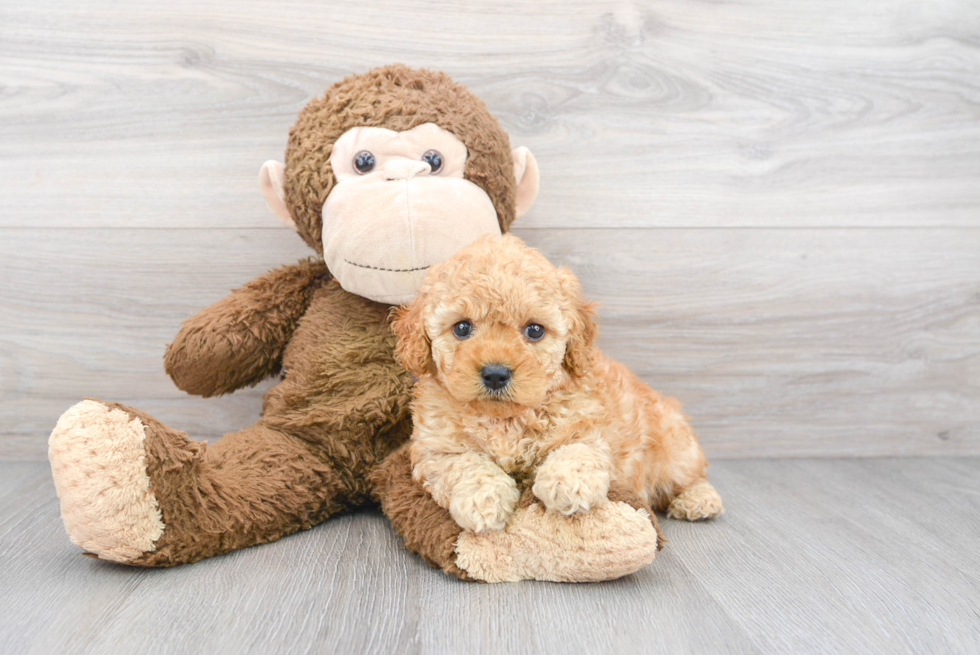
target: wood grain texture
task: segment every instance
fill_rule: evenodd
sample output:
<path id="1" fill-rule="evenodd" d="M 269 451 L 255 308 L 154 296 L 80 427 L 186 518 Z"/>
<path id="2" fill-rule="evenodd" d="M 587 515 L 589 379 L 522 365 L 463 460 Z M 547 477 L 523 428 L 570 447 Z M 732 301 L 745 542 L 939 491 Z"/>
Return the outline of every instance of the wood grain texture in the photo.
<path id="1" fill-rule="evenodd" d="M 593 0 L 442 2 L 375 0 L 353 3 L 270 3 L 253 0 L 147 3 L 100 0 L 82 5 L 66 0 L 10 0 L 0 8 L 0 176 L 5 186 L 0 225 L 24 227 L 132 226 L 257 227 L 270 225 L 254 181 L 260 163 L 282 154 L 289 125 L 305 101 L 347 73 L 394 61 L 444 69 L 479 93 L 518 142 L 537 152 L 543 183 L 539 206 L 522 222 L 526 227 L 611 226 L 976 226 L 980 206 L 980 6 L 972 0 L 900 0 L 712 3 L 671 0 L 636 2 Z"/>
<path id="2" fill-rule="evenodd" d="M 60 412 L 87 394 L 129 402 L 198 437 L 213 438 L 257 419 L 262 388 L 208 401 L 181 395 L 163 374 L 160 356 L 183 318 L 266 269 L 308 254 L 296 238 L 270 218 L 255 187 L 259 163 L 282 154 L 289 125 L 304 102 L 343 75 L 393 61 L 445 69 L 484 98 L 517 143 L 531 146 L 542 169 L 542 192 L 535 208 L 518 223 L 520 234 L 584 276 L 588 292 L 604 305 L 603 347 L 656 386 L 685 400 L 709 452 L 715 457 L 980 454 L 980 6 L 971 0 L 755 1 L 739 2 L 568 0 L 563 2 L 371 0 L 356 3 L 174 2 L 11 0 L 0 5 L 0 425 L 0 457 L 44 458 L 46 436 Z"/>
<path id="3" fill-rule="evenodd" d="M 626 230 L 517 231 L 555 261 L 569 264 L 583 279 L 586 294 L 601 301 L 600 346 L 652 385 L 684 401 L 710 457 L 966 454 L 980 451 L 980 230 Z M 287 263 L 307 254 L 299 239 L 287 230 L 76 230 L 59 234 L 46 230 L 8 230 L 0 249 L 0 305 L 6 309 L 0 328 L 0 423 L 6 426 L 5 456 L 44 458 L 46 437 L 60 413 L 86 395 L 132 404 L 197 437 L 212 438 L 252 423 L 258 416 L 262 387 L 219 399 L 194 399 L 177 390 L 163 372 L 161 354 L 184 318 L 276 264 Z"/>
<path id="4" fill-rule="evenodd" d="M 980 650 L 980 561 L 975 546 L 980 536 L 980 482 L 977 459 L 908 459 L 728 461 L 713 465 L 711 473 L 728 511 L 716 522 L 695 525 L 664 519 L 663 528 L 670 541 L 652 565 L 630 577 L 610 583 L 583 585 L 536 583 L 482 585 L 461 583 L 429 568 L 401 548 L 384 518 L 372 512 L 334 519 L 301 534 L 192 565 L 165 570 L 139 570 L 83 559 L 64 534 L 49 473 L 45 463 L 0 463 L 0 651 L 14 655 L 33 653 L 307 653 L 311 652 L 474 653 L 829 653 L 966 653 Z"/>

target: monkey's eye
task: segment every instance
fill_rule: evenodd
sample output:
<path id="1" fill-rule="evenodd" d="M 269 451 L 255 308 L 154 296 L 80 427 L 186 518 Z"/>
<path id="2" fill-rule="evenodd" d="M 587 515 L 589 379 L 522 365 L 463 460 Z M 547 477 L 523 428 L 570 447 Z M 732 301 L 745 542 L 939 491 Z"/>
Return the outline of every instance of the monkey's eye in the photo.
<path id="1" fill-rule="evenodd" d="M 428 150 L 422 155 L 422 160 L 430 165 L 430 174 L 436 174 L 441 170 L 443 163 L 442 155 L 437 150 Z"/>
<path id="2" fill-rule="evenodd" d="M 365 150 L 357 153 L 353 160 L 353 165 L 356 171 L 360 174 L 366 174 L 373 170 L 376 164 L 375 156 L 370 152 Z"/>
<path id="3" fill-rule="evenodd" d="M 471 322 L 467 320 L 462 320 L 454 324 L 452 329 L 454 336 L 458 339 L 462 340 L 467 338 L 471 335 L 473 326 Z"/>
<path id="4" fill-rule="evenodd" d="M 545 334 L 545 328 L 539 324 L 531 323 L 524 327 L 523 333 L 528 340 L 533 342 L 540 341 Z"/>

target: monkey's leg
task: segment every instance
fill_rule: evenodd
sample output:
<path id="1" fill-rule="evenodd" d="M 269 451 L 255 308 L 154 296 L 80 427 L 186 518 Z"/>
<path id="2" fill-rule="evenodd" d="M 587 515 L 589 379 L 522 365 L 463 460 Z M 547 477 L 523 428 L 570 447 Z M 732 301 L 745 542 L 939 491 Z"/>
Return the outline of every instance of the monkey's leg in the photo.
<path id="1" fill-rule="evenodd" d="M 525 579 L 573 582 L 608 580 L 631 574 L 654 560 L 660 541 L 659 530 L 652 512 L 637 499 L 615 497 L 587 512 L 568 517 L 546 510 L 529 489 L 524 492 L 519 506 L 505 529 L 478 533 L 464 532 L 453 520 L 448 511 L 439 506 L 412 478 L 407 444 L 390 455 L 372 475 L 375 496 L 408 549 L 419 554 L 430 564 L 463 579 L 490 582 L 515 581 Z"/>
<path id="2" fill-rule="evenodd" d="M 49 441 L 49 457 L 66 527 L 72 542 L 102 559 L 139 566 L 167 566 L 189 562 L 271 540 L 314 525 L 341 508 L 342 486 L 337 475 L 308 442 L 258 424 L 226 436 L 212 445 L 187 439 L 184 433 L 168 428 L 142 412 L 114 403 L 86 400 L 70 408 L 60 419 Z"/>

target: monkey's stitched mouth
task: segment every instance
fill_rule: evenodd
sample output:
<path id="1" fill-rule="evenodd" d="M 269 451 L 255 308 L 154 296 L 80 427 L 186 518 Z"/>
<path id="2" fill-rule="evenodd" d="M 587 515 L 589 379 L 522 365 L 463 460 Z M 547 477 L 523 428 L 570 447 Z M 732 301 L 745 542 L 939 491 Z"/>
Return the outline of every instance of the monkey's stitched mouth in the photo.
<path id="1" fill-rule="evenodd" d="M 344 258 L 344 262 L 357 267 L 388 272 L 412 272 L 429 269 L 431 265 L 419 267 L 403 269 L 397 269 L 361 264 Z"/>

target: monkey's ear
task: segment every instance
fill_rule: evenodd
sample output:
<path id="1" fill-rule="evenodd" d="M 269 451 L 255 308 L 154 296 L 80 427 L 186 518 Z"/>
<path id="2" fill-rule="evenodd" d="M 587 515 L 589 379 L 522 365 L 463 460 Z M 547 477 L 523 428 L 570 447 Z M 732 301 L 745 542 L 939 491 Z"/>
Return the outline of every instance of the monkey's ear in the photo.
<path id="1" fill-rule="evenodd" d="M 516 195 L 516 216 L 519 217 L 525 214 L 532 206 L 537 196 L 539 188 L 539 170 L 533 155 L 526 147 L 522 146 L 512 150 L 515 176 L 517 182 Z"/>
<path id="2" fill-rule="evenodd" d="M 296 226 L 289 212 L 285 202 L 284 183 L 285 175 L 283 163 L 273 160 L 269 160 L 262 165 L 259 175 L 259 184 L 267 205 L 274 215 L 285 225 L 295 230 Z"/>

